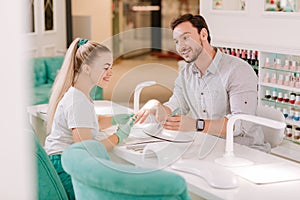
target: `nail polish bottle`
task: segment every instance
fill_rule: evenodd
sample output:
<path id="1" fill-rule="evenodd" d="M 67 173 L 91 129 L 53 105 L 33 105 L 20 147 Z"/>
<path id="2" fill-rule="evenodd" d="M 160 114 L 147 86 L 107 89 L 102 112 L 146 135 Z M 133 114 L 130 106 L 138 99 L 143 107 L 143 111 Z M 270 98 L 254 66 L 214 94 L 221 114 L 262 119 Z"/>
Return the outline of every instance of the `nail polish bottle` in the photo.
<path id="1" fill-rule="evenodd" d="M 284 93 L 283 102 L 287 103 L 288 101 L 289 103 L 289 98 L 288 93 Z"/>
<path id="2" fill-rule="evenodd" d="M 271 98 L 271 94 L 269 90 L 266 90 L 265 93 L 265 97 L 266 99 L 270 99 Z"/>
<path id="3" fill-rule="evenodd" d="M 290 76 L 288 75 L 286 75 L 285 78 L 283 85 L 288 86 L 289 86 L 290 82 Z"/>
<path id="4" fill-rule="evenodd" d="M 236 57 L 238 57 L 239 59 L 240 55 L 240 50 L 238 49 L 236 49 L 235 53 Z"/>
<path id="5" fill-rule="evenodd" d="M 282 102 L 283 100 L 283 96 L 282 92 L 278 92 L 278 96 L 277 100 L 278 102 Z"/>
<path id="6" fill-rule="evenodd" d="M 267 83 L 271 82 L 270 81 L 270 74 L 268 73 L 266 73 L 264 78 L 264 82 Z"/>
<path id="7" fill-rule="evenodd" d="M 283 108 L 283 114 L 286 119 L 288 116 L 288 112 L 286 108 Z"/>
<path id="8" fill-rule="evenodd" d="M 295 105 L 300 105 L 300 94 L 296 94 Z"/>
<path id="9" fill-rule="evenodd" d="M 290 109 L 289 116 L 287 116 L 291 119 L 295 118 L 294 117 L 295 112 L 294 111 L 293 109 Z"/>
<path id="10" fill-rule="evenodd" d="M 281 61 L 278 57 L 275 62 L 274 68 L 278 69 L 282 69 L 281 62 Z"/>
<path id="11" fill-rule="evenodd" d="M 272 96 L 271 99 L 275 101 L 276 99 L 277 101 L 277 92 L 275 90 L 272 92 Z"/>
<path id="12" fill-rule="evenodd" d="M 299 121 L 300 119 L 300 115 L 299 111 L 295 111 L 294 118 L 293 117 L 294 121 Z"/>
<path id="13" fill-rule="evenodd" d="M 292 64 L 290 68 L 291 71 L 296 72 L 297 68 L 297 64 L 295 60 L 294 61 L 293 59 Z"/>
<path id="14" fill-rule="evenodd" d="M 295 82 L 295 86 L 296 88 L 300 88 L 300 75 L 298 72 L 296 75 Z"/>
<path id="15" fill-rule="evenodd" d="M 295 87 L 295 79 L 293 75 L 290 75 L 290 79 L 289 86 L 291 87 Z"/>
<path id="16" fill-rule="evenodd" d="M 266 57 L 265 60 L 265 67 L 270 67 L 270 61 L 269 57 Z"/>
<path id="17" fill-rule="evenodd" d="M 245 61 L 247 61 L 246 55 L 246 51 L 243 49 L 241 53 L 241 58 Z"/>
<path id="18" fill-rule="evenodd" d="M 294 133 L 294 135 L 293 139 L 296 140 L 300 140 L 300 127 L 296 127 Z"/>
<path id="19" fill-rule="evenodd" d="M 251 50 L 247 50 L 247 61 L 251 66 L 251 53 L 252 51 Z"/>
<path id="20" fill-rule="evenodd" d="M 279 78 L 277 82 L 278 85 L 283 85 L 283 81 L 284 83 L 283 79 L 283 75 L 281 74 L 279 74 Z"/>
<path id="21" fill-rule="evenodd" d="M 285 70 L 290 70 L 290 67 L 289 60 L 285 60 L 285 64 L 283 68 Z"/>
<path id="22" fill-rule="evenodd" d="M 292 104 L 296 103 L 295 102 L 296 94 L 294 93 L 290 93 L 289 103 Z"/>
<path id="23" fill-rule="evenodd" d="M 276 84 L 277 80 L 276 75 L 276 73 L 274 73 L 272 74 L 271 83 L 272 83 Z"/>
<path id="24" fill-rule="evenodd" d="M 286 132 L 285 136 L 289 138 L 292 137 L 292 125 L 286 125 Z"/>

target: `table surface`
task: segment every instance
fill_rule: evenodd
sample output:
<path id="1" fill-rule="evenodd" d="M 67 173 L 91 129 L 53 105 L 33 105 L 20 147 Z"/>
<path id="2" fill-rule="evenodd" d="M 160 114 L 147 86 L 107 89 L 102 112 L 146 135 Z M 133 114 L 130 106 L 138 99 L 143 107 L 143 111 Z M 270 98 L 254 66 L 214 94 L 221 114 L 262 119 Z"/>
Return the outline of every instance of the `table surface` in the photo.
<path id="1" fill-rule="evenodd" d="M 239 187 L 232 189 L 217 189 L 209 186 L 203 178 L 190 174 L 173 170 L 168 166 L 168 162 L 164 163 L 162 162 L 166 167 L 163 169 L 177 173 L 184 177 L 187 183 L 189 191 L 198 196 L 208 199 L 241 199 L 245 200 L 250 199 L 290 199 L 299 199 L 297 192 L 300 186 L 300 180 L 279 182 L 267 184 L 255 184 L 239 176 L 238 175 Z M 219 165 L 214 162 L 215 159 L 223 156 L 225 147 L 225 140 L 206 134 L 198 134 L 195 137 L 194 143 L 186 150 L 187 146 L 183 144 L 172 144 L 174 147 L 179 145 L 181 149 L 185 149 L 184 153 L 172 160 L 171 164 L 180 160 L 180 162 L 185 162 L 194 163 L 196 168 L 202 161 L 209 162 L 214 165 Z M 254 162 L 254 166 L 259 166 L 263 164 L 282 163 L 300 168 L 300 164 L 285 159 L 237 144 L 234 144 L 234 152 L 236 156 L 244 158 Z M 138 165 L 151 163 L 158 158 L 153 157 L 146 160 L 143 155 L 143 149 L 137 151 L 127 149 L 128 144 L 150 139 L 145 137 L 137 138 L 132 136 L 127 140 L 127 144 L 120 145 L 115 147 L 112 152 L 113 153 L 128 162 Z M 109 101 L 95 101 L 95 110 L 98 115 L 106 115 L 132 112 L 132 109 L 120 105 Z M 47 103 L 42 105 L 30 106 L 27 110 L 30 115 L 37 116 L 46 120 Z M 238 168 L 225 167 L 223 168 L 234 172 Z M 200 149 L 202 150 L 201 159 L 196 156 Z M 280 147 L 273 152 L 279 151 Z M 170 155 L 175 152 L 169 151 Z M 283 147 L 288 144 L 283 143 Z M 206 150 L 211 148 L 211 151 Z M 156 140 L 152 138 L 151 140 Z"/>
<path id="2" fill-rule="evenodd" d="M 264 184 L 256 184 L 238 176 L 239 186 L 234 189 L 217 189 L 209 186 L 203 178 L 187 173 L 174 170 L 169 166 L 162 166 L 163 169 L 177 173 L 184 177 L 187 183 L 189 191 L 196 195 L 197 195 L 206 199 L 241 199 L 245 200 L 249 199 L 253 200 L 254 199 L 299 199 L 299 196 L 296 194 L 300 186 L 300 179 L 292 181 L 288 181 Z M 201 134 L 197 133 L 194 144 L 186 151 L 182 154 L 180 159 L 173 159 L 170 164 L 178 162 L 186 162 L 195 166 L 200 165 L 203 161 L 208 162 L 219 167 L 222 167 L 214 162 L 215 159 L 223 156 L 225 147 L 225 140 L 220 138 L 206 134 Z M 234 152 L 236 156 L 244 158 L 254 162 L 254 166 L 260 166 L 268 164 L 283 164 L 287 166 L 292 166 L 300 170 L 300 165 L 297 163 L 289 161 L 285 159 L 237 144 L 234 144 Z M 147 162 L 143 156 L 143 151 L 129 150 L 126 144 L 114 147 L 113 151 L 116 155 L 129 162 L 139 166 L 150 166 L 151 158 Z M 208 144 L 207 147 L 212 146 L 211 152 L 207 151 L 208 155 L 205 157 L 205 150 L 201 159 L 196 156 L 201 146 L 204 141 Z M 241 167 L 223 167 L 224 169 L 229 170 L 236 174 L 236 170 L 241 169 Z M 130 143 L 134 143 L 134 138 L 129 138 Z M 157 165 L 158 161 L 152 165 Z M 158 159 L 154 157 L 153 160 Z"/>

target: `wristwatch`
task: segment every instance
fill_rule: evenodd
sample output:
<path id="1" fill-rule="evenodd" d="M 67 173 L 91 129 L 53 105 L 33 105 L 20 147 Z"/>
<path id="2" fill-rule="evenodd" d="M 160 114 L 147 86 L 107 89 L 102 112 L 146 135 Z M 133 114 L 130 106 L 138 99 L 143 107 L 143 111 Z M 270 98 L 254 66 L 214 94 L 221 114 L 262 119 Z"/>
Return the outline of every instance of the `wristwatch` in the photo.
<path id="1" fill-rule="evenodd" d="M 197 119 L 196 122 L 196 130 L 199 131 L 199 132 L 204 130 L 205 125 L 205 121 L 202 119 Z"/>

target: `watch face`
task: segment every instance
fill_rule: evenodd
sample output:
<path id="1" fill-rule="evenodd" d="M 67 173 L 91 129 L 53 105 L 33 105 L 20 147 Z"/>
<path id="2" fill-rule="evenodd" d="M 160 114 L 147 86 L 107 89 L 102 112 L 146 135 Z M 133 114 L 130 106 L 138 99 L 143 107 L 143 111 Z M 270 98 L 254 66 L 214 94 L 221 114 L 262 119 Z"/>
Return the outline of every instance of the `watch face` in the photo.
<path id="1" fill-rule="evenodd" d="M 202 119 L 197 119 L 197 128 L 196 126 L 197 130 L 198 131 L 203 131 L 204 127 L 204 120 Z"/>

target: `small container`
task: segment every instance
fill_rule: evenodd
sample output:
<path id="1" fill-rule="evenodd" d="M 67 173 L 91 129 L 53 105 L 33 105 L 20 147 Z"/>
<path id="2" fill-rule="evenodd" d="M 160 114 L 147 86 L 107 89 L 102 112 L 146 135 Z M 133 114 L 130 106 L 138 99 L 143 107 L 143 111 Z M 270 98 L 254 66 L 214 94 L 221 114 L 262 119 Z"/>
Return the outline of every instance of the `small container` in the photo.
<path id="1" fill-rule="evenodd" d="M 290 68 L 291 71 L 296 72 L 297 70 L 297 64 L 295 60 L 294 61 L 293 59 L 292 64 Z"/>
<path id="2" fill-rule="evenodd" d="M 285 64 L 283 68 L 285 70 L 290 70 L 290 61 L 289 60 L 285 60 Z"/>
<path id="3" fill-rule="evenodd" d="M 280 74 L 278 79 L 277 84 L 282 85 L 283 85 L 284 80 L 283 82 L 283 76 L 284 75 Z"/>
<path id="4" fill-rule="evenodd" d="M 283 108 L 283 114 L 286 119 L 288 116 L 288 112 L 286 108 Z"/>
<path id="5" fill-rule="evenodd" d="M 294 93 L 290 93 L 289 103 L 291 104 L 295 104 L 296 94 Z"/>
<path id="6" fill-rule="evenodd" d="M 266 57 L 265 60 L 265 67 L 270 67 L 270 61 L 269 57 Z"/>
<path id="7" fill-rule="evenodd" d="M 277 83 L 277 80 L 276 73 L 273 73 L 271 79 L 271 83 L 277 84 L 275 83 Z"/>
<path id="8" fill-rule="evenodd" d="M 281 63 L 281 59 L 277 58 L 275 61 L 274 68 L 278 69 L 282 69 Z"/>
<path id="9" fill-rule="evenodd" d="M 300 127 L 296 127 L 294 133 L 294 135 L 293 139 L 296 140 L 300 140 Z"/>
<path id="10" fill-rule="evenodd" d="M 300 94 L 296 94 L 295 105 L 300 105 Z"/>
<path id="11" fill-rule="evenodd" d="M 282 102 L 283 100 L 283 96 L 282 92 L 278 92 L 278 96 L 277 100 L 278 102 Z"/>
<path id="12" fill-rule="evenodd" d="M 285 93 L 283 98 L 283 102 L 288 103 L 289 102 L 289 98 L 288 93 Z"/>
<path id="13" fill-rule="evenodd" d="M 264 82 L 267 83 L 271 82 L 270 81 L 270 74 L 268 73 L 266 73 L 264 78 Z"/>
<path id="14" fill-rule="evenodd" d="M 299 111 L 295 111 L 294 118 L 293 116 L 294 121 L 299 121 L 300 119 L 300 115 Z"/>
<path id="15" fill-rule="evenodd" d="M 271 99 L 275 101 L 276 99 L 277 101 L 277 93 L 278 92 L 274 91 L 273 90 Z"/>
<path id="16" fill-rule="evenodd" d="M 271 98 L 271 94 L 269 90 L 266 90 L 265 93 L 265 97 L 266 99 L 270 99 Z"/>
<path id="17" fill-rule="evenodd" d="M 286 128 L 285 135 L 287 138 L 291 138 L 292 136 L 292 125 L 287 125 Z"/>
<path id="18" fill-rule="evenodd" d="M 293 119 L 294 117 L 295 111 L 292 109 L 290 109 L 289 116 L 288 115 L 289 119 Z"/>
<path id="19" fill-rule="evenodd" d="M 290 81 L 289 85 L 290 87 L 294 87 L 295 85 L 295 77 L 292 75 L 290 75 Z"/>
<path id="20" fill-rule="evenodd" d="M 290 76 L 288 75 L 286 75 L 285 78 L 283 85 L 288 86 L 289 86 L 290 82 Z"/>

